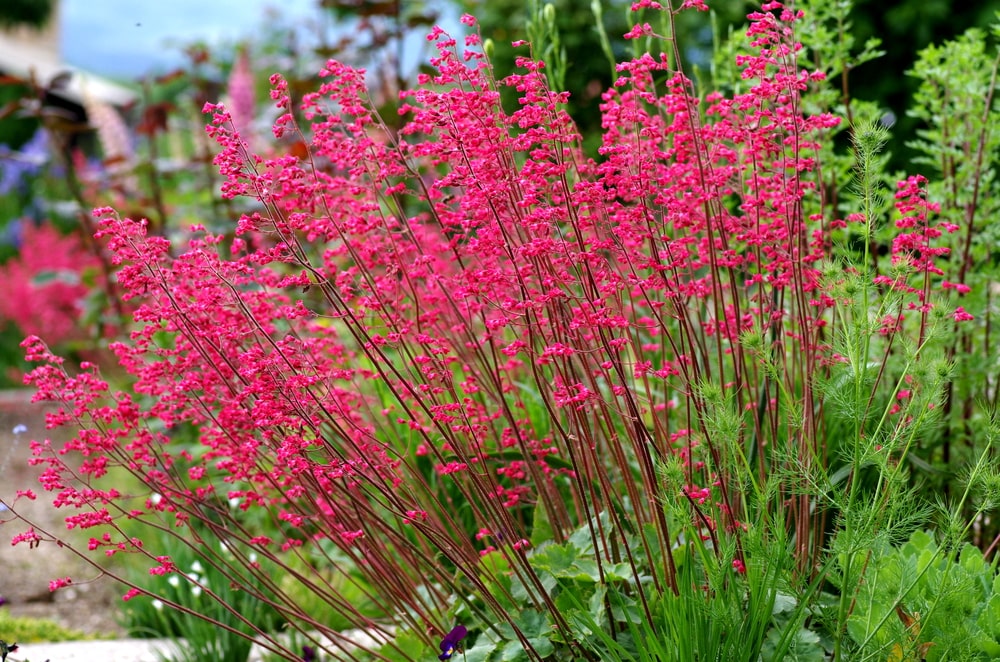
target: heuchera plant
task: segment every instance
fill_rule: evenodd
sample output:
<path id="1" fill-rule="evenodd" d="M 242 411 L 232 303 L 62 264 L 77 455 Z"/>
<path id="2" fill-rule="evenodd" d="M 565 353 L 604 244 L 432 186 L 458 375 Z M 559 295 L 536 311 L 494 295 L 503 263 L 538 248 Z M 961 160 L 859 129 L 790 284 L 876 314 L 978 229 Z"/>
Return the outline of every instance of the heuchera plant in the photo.
<path id="1" fill-rule="evenodd" d="M 155 576 L 180 572 L 173 562 L 132 533 L 138 521 L 199 545 L 204 538 L 225 541 L 225 553 L 200 550 L 232 583 L 266 603 L 330 652 L 349 644 L 297 599 L 303 589 L 384 643 L 383 655 L 409 655 L 393 634 L 404 630 L 433 655 L 458 627 L 447 613 L 461 605 L 469 632 L 507 632 L 532 660 L 547 654 L 496 592 L 491 567 L 516 577 L 523 608 L 547 614 L 542 629 L 574 660 L 600 657 L 582 644 L 529 561 L 529 548 L 585 531 L 595 558 L 595 582 L 627 587 L 648 624 L 659 596 L 679 593 L 674 550 L 699 541 L 732 583 L 769 562 L 742 544 L 748 530 L 788 529 L 800 578 L 815 577 L 825 543 L 827 504 L 805 491 L 808 478 L 831 463 L 819 381 L 844 370 L 869 406 L 850 423 L 894 467 L 922 410 L 932 409 L 938 391 L 867 367 L 910 341 L 919 346 L 949 312 L 932 301 L 951 226 L 936 222 L 919 177 L 901 183 L 891 267 L 871 272 L 872 255 L 852 264 L 833 248 L 870 231 L 869 209 L 842 218 L 826 201 L 818 153 L 837 116 L 804 112 L 803 93 L 825 75 L 799 67 L 795 25 L 802 15 L 771 1 L 749 16 L 752 52 L 739 57 L 744 92 L 700 96 L 676 63 L 680 54 L 645 55 L 619 65 L 620 79 L 603 95 L 604 135 L 598 161 L 582 157 L 579 134 L 562 108 L 568 95 L 547 88 L 543 63 L 523 56 L 519 73 L 497 83 L 474 33 L 460 46 L 439 28 L 430 34 L 438 53 L 414 90 L 402 94 L 402 130 L 390 130 L 368 103 L 364 72 L 328 61 L 318 90 L 294 105 L 283 77 L 274 75 L 272 98 L 282 112 L 273 135 L 306 141 L 309 156 L 252 154 L 222 106 L 208 106 L 225 198 L 246 197 L 260 204 L 222 235 L 195 228 L 184 247 L 147 232 L 146 221 L 121 218 L 109 207 L 94 211 L 124 294 L 135 308 L 133 332 L 110 346 L 128 382 L 112 386 L 91 363 L 73 371 L 36 336 L 24 342 L 37 399 L 59 404 L 48 427 L 77 426 L 80 432 L 62 449 L 37 440 L 33 453 L 56 507 L 68 507 L 67 527 L 92 530 L 88 553 L 145 555 Z M 13 541 L 35 545 L 62 539 L 59 533 L 30 528 Z M 521 105 L 508 115 L 499 104 L 498 84 L 517 88 Z M 269 632 L 257 632 L 267 648 L 292 658 L 299 654 Z M 850 338 L 844 328 L 851 313 L 878 321 Z M 348 596 L 362 594 L 376 609 L 362 613 Z M 657 36 L 645 23 L 630 37 Z M 147 592 L 135 581 L 125 599 Z M 681 516 L 664 502 L 686 503 Z M 792 470 L 802 482 L 779 483 Z"/>

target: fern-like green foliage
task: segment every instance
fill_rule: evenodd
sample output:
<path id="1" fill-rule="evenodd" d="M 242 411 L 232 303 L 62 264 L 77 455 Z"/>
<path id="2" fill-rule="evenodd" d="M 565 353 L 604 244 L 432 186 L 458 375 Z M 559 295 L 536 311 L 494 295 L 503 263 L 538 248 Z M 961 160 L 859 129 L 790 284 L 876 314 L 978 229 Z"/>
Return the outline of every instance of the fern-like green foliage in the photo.
<path id="1" fill-rule="evenodd" d="M 925 439 L 925 456 L 933 457 L 940 472 L 932 477 L 939 486 L 979 452 L 989 423 L 988 412 L 998 406 L 998 350 L 992 329 L 1000 260 L 1000 227 L 995 220 L 1000 209 L 1000 184 L 997 180 L 997 168 L 1000 155 L 1000 108 L 997 101 L 1000 23 L 989 32 L 973 28 L 955 40 L 923 49 L 910 74 L 921 81 L 909 114 L 921 122 L 918 139 L 908 145 L 920 154 L 913 164 L 929 177 L 928 198 L 940 204 L 940 215 L 959 229 L 949 237 L 951 252 L 943 278 L 956 306 L 960 305 L 976 317 L 977 322 L 954 329 L 946 355 L 954 365 L 954 377 L 942 409 L 945 422 L 938 435 Z M 995 527 L 983 532 L 985 536 L 996 535 Z"/>

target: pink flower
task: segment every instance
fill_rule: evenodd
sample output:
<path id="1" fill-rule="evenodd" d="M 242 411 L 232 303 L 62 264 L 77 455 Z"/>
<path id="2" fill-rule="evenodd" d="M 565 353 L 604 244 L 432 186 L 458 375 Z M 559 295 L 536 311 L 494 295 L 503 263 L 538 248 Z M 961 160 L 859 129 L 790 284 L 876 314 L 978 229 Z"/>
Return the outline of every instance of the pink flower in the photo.
<path id="1" fill-rule="evenodd" d="M 946 290 L 950 289 L 954 289 L 958 294 L 963 295 L 967 294 L 971 291 L 971 287 L 962 283 L 953 283 L 945 279 L 942 283 L 942 288 Z"/>
<path id="2" fill-rule="evenodd" d="M 228 87 L 227 91 L 228 101 L 227 109 L 232 117 L 232 121 L 236 129 L 249 144 L 253 146 L 253 125 L 256 109 L 253 74 L 248 48 L 240 48 L 232 68 L 228 82 Z"/>
<path id="3" fill-rule="evenodd" d="M 654 34 L 652 27 L 649 23 L 640 23 L 642 24 L 637 24 L 628 32 L 624 36 L 625 39 L 636 39 L 645 36 L 653 36 Z"/>
<path id="4" fill-rule="evenodd" d="M 21 247 L 19 255 L 0 266 L 0 281 L 5 285 L 5 296 L 0 297 L 0 317 L 14 322 L 27 335 L 37 335 L 52 345 L 84 337 L 86 330 L 79 324 L 85 313 L 84 304 L 92 286 L 87 283 L 87 274 L 99 274 L 99 259 L 85 248 L 77 235 L 64 235 L 49 224 L 36 225 L 27 222 L 23 226 Z"/>

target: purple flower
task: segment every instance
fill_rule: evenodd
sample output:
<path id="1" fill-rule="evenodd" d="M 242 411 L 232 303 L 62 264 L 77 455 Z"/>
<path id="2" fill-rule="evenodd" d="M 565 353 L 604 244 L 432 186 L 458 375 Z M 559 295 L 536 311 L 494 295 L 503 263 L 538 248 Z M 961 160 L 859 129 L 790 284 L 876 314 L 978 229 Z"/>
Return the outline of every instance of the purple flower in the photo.
<path id="1" fill-rule="evenodd" d="M 461 640 L 466 636 L 468 632 L 466 627 L 462 625 L 456 625 L 442 640 L 440 646 L 442 653 L 438 658 L 440 660 L 450 660 Z"/>
<path id="2" fill-rule="evenodd" d="M 5 597 L 1 596 L 0 597 L 0 606 L 7 604 L 7 600 Z"/>
<path id="3" fill-rule="evenodd" d="M 302 646 L 302 662 L 315 662 L 317 658 L 315 650 L 309 646 Z"/>
<path id="4" fill-rule="evenodd" d="M 49 159 L 48 137 L 45 129 L 39 129 L 30 141 L 23 145 L 19 151 L 13 153 L 8 147 L 0 157 L 0 195 L 4 195 L 15 190 L 21 190 L 24 183 L 23 179 L 36 175 Z"/>

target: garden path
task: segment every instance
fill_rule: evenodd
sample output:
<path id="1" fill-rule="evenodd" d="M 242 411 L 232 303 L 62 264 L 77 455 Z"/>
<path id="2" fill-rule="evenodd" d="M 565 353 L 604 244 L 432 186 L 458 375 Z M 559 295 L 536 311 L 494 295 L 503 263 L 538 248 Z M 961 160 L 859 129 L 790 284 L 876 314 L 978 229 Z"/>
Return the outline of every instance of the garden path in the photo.
<path id="1" fill-rule="evenodd" d="M 67 549 L 46 543 L 36 549 L 30 549 L 25 545 L 11 546 L 8 540 L 25 528 L 21 523 L 9 521 L 9 513 L 0 513 L 0 593 L 11 615 L 17 617 L 48 618 L 64 626 L 104 637 L 118 637 L 124 632 L 116 620 L 116 604 L 124 591 L 108 578 L 99 578 L 97 572 Z M 68 535 L 62 518 L 67 514 L 52 508 L 36 481 L 41 468 L 28 466 L 31 438 L 45 437 L 44 406 L 30 403 L 31 391 L 0 391 L 0 494 L 5 500 L 12 499 L 18 489 L 32 489 L 40 496 L 33 503 L 23 499 L 16 506 L 41 526 L 60 535 Z M 67 576 L 73 578 L 73 585 L 52 593 L 47 589 L 51 580 Z M 15 426 L 24 426 L 28 430 L 18 436 L 13 433 Z M 65 431 L 53 431 L 63 436 L 53 439 L 60 442 L 65 435 Z"/>

